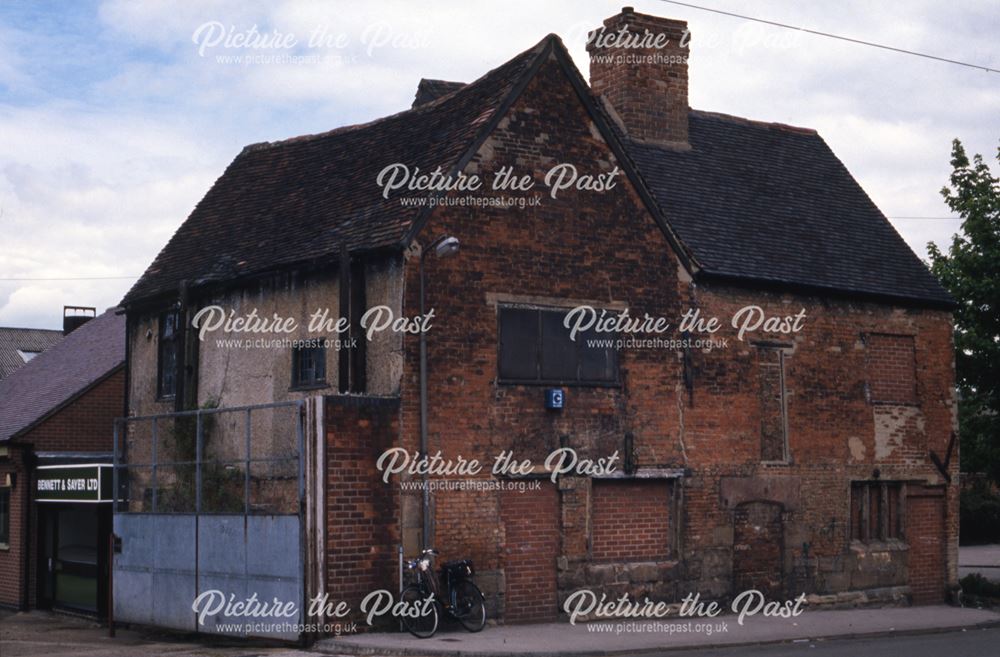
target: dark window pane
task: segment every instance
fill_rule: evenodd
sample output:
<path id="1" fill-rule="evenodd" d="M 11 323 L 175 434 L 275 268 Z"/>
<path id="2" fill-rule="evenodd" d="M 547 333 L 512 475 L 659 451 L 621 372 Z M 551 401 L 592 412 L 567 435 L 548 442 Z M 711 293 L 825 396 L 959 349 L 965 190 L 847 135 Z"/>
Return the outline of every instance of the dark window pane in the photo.
<path id="1" fill-rule="evenodd" d="M 601 333 L 591 330 L 578 334 L 580 367 L 579 368 L 580 379 L 584 381 L 607 382 L 616 382 L 618 377 L 618 355 L 612 344 L 616 336 L 606 333 Z M 608 341 L 613 346 L 596 346 L 600 343 L 605 345 Z"/>
<path id="2" fill-rule="evenodd" d="M 538 364 L 539 358 L 539 311 L 530 309 L 500 308 L 499 313 L 500 350 L 499 359 L 499 375 L 501 379 L 522 380 L 537 380 L 539 376 Z"/>
<path id="3" fill-rule="evenodd" d="M 296 347 L 293 352 L 293 365 L 292 382 L 293 386 L 313 385 L 325 383 L 326 379 L 325 362 L 325 347 Z"/>
<path id="4" fill-rule="evenodd" d="M 169 397 L 174 395 L 176 391 L 177 373 L 177 353 L 178 313 L 176 311 L 166 313 L 160 316 L 159 323 L 158 358 L 158 396 L 163 397 Z"/>
<path id="5" fill-rule="evenodd" d="M 575 342 L 570 339 L 570 332 L 563 323 L 567 311 L 511 308 L 499 308 L 499 337 L 500 341 L 498 370 L 501 379 L 545 383 L 581 382 L 586 383 L 616 382 L 618 378 L 618 355 L 613 346 L 587 346 L 587 340 L 613 340 L 615 336 L 590 332 L 577 334 Z"/>
<path id="6" fill-rule="evenodd" d="M 167 340 L 173 339 L 175 337 L 177 326 L 177 313 L 168 313 L 163 316 L 162 337 Z"/>
<path id="7" fill-rule="evenodd" d="M 577 360 L 578 342 L 582 340 L 582 336 L 577 335 L 577 342 L 570 341 L 570 332 L 563 324 L 565 313 L 552 311 L 542 311 L 541 316 L 541 379 L 551 381 L 578 381 L 578 364 Z"/>

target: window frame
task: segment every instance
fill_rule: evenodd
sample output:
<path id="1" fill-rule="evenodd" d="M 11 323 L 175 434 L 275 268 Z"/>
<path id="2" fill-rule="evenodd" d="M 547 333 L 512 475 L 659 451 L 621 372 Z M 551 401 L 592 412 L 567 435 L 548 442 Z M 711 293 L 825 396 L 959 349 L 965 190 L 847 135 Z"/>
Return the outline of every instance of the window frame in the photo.
<path id="1" fill-rule="evenodd" d="M 864 545 L 883 544 L 899 541 L 905 541 L 905 519 L 906 497 L 905 482 L 892 480 L 851 480 L 849 486 L 850 523 L 849 523 L 850 539 L 852 543 Z M 878 526 L 877 535 L 872 535 L 872 515 L 871 504 L 873 489 L 877 489 L 877 500 Z M 860 518 L 856 518 L 855 497 L 855 490 L 864 491 L 860 498 Z M 896 491 L 894 505 L 890 491 L 890 487 Z"/>
<path id="2" fill-rule="evenodd" d="M 762 385 L 763 367 L 776 367 L 778 371 L 780 398 L 780 423 L 782 435 L 782 459 L 763 459 L 764 427 L 763 407 L 761 407 L 760 438 L 760 464 L 786 465 L 792 462 L 790 446 L 788 402 L 787 371 L 787 353 L 792 347 L 784 343 L 768 342 L 756 342 L 752 344 L 756 351 L 758 386 Z M 763 363 L 761 359 L 762 352 L 774 352 L 777 356 L 777 364 Z M 763 403 L 758 390 L 758 404 Z"/>
<path id="3" fill-rule="evenodd" d="M 550 306 L 513 303 L 498 303 L 496 308 L 496 382 L 501 385 L 548 386 L 606 388 L 618 388 L 622 387 L 620 351 L 613 347 L 608 350 L 613 356 L 612 368 L 614 375 L 613 379 L 580 379 L 581 350 L 586 348 L 584 335 L 579 335 L 574 343 L 576 347 L 577 379 L 544 378 L 542 357 L 544 340 L 542 329 L 542 313 L 568 313 L 573 307 Z M 502 314 L 508 311 L 530 311 L 536 313 L 538 320 L 538 326 L 535 343 L 537 361 L 535 366 L 536 378 L 506 377 L 502 375 L 503 349 Z M 608 334 L 607 339 L 615 339 L 618 334 Z"/>
<path id="4" fill-rule="evenodd" d="M 291 369 L 290 390 L 310 390 L 326 388 L 330 386 L 327 378 L 326 349 L 324 344 L 306 346 L 302 345 L 293 347 L 291 351 Z M 312 368 L 316 370 L 316 363 L 321 364 L 321 373 L 308 380 L 302 380 L 302 364 L 300 358 L 307 352 L 318 352 L 319 356 Z"/>
<path id="5" fill-rule="evenodd" d="M 180 373 L 178 347 L 178 340 L 180 320 L 180 313 L 176 308 L 159 314 L 158 322 L 156 398 L 160 401 L 168 401 L 176 399 L 177 386 Z M 164 366 L 164 355 L 168 347 L 173 352 L 173 370 L 172 389 L 166 390 L 164 378 L 166 370 Z M 166 336 L 166 328 L 170 317 L 173 317 L 173 326 L 170 334 Z"/>

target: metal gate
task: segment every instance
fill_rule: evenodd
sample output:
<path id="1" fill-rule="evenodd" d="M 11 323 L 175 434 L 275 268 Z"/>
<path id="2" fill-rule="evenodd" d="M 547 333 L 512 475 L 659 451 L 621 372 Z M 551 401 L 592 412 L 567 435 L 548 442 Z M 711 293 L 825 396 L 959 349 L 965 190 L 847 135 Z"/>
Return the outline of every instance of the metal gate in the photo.
<path id="1" fill-rule="evenodd" d="M 120 419 L 115 424 L 114 484 L 115 496 L 113 526 L 116 542 L 113 558 L 114 620 L 212 634 L 298 639 L 304 619 L 305 597 L 305 400 L 234 408 L 212 408 Z"/>

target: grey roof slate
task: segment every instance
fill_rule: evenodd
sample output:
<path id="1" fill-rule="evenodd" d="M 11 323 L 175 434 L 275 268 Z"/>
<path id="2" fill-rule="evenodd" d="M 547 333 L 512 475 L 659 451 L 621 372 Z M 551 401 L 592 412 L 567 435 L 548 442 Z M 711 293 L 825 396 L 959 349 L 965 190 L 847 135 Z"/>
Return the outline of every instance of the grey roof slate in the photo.
<path id="1" fill-rule="evenodd" d="M 123 365 L 125 357 L 125 317 L 109 310 L 69 334 L 57 344 L 37 356 L 21 368 L 0 382 L 0 443 L 29 429 Z"/>
<path id="2" fill-rule="evenodd" d="M 828 290 L 949 305 L 953 300 L 917 257 L 816 131 L 693 110 L 689 116 L 690 151 L 626 142 L 627 148 L 673 229 L 709 275 L 766 283 L 790 284 Z"/>
<path id="3" fill-rule="evenodd" d="M 60 341 L 63 336 L 62 331 L 58 330 L 0 327 L 0 381 L 27 363 L 19 352 L 38 353 L 44 351 Z"/>

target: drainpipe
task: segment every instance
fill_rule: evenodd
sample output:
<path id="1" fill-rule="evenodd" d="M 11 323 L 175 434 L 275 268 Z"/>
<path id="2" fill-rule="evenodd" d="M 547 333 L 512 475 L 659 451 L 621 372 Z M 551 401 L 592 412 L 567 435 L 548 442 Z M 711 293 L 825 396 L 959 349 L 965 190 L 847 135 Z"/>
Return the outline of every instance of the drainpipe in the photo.
<path id="1" fill-rule="evenodd" d="M 426 460 L 428 454 L 427 403 L 427 361 L 426 330 L 421 330 L 419 334 L 420 424 L 420 458 Z M 425 273 L 424 260 L 427 253 L 435 253 L 440 257 L 445 257 L 458 251 L 459 245 L 458 239 L 447 235 L 442 235 L 429 244 L 427 248 L 421 250 L 419 262 L 419 312 L 422 319 L 425 315 Z M 425 549 L 432 547 L 430 540 L 431 530 L 429 476 L 425 467 L 422 477 L 422 542 Z"/>
<path id="2" fill-rule="evenodd" d="M 426 338 L 425 331 L 420 331 L 419 337 L 420 437 L 420 459 L 425 460 L 428 454 L 427 387 L 427 367 Z M 422 476 L 422 542 L 425 549 L 429 548 L 430 530 L 430 500 L 428 484 L 428 474 L 425 467 Z M 425 287 L 424 258 L 426 251 L 422 250 L 419 261 L 419 312 L 422 318 L 425 313 Z"/>

